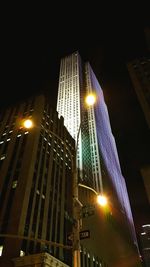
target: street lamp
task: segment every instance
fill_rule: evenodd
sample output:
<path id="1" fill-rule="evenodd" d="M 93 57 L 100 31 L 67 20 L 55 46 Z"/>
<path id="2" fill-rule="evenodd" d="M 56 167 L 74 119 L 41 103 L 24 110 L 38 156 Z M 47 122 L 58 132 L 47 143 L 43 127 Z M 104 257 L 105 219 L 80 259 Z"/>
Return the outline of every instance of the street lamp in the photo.
<path id="1" fill-rule="evenodd" d="M 86 185 L 79 183 L 78 186 L 83 187 L 93 192 L 95 192 L 93 193 L 97 196 L 96 200 L 99 205 L 103 207 L 107 206 L 108 202 L 106 196 L 103 195 L 98 193 L 96 190 Z"/>
<path id="2" fill-rule="evenodd" d="M 78 130 L 76 144 L 74 161 L 73 168 L 73 217 L 75 220 L 75 222 L 73 226 L 73 267 L 79 267 L 81 266 L 80 261 L 80 230 L 81 226 L 80 222 L 80 212 L 82 207 L 82 203 L 79 201 L 78 194 L 78 181 L 77 162 L 77 154 L 79 138 L 81 127 L 82 122 L 81 121 Z M 88 94 L 85 99 L 85 102 L 87 106 L 91 106 L 94 105 L 96 99 L 93 94 Z"/>
<path id="3" fill-rule="evenodd" d="M 27 119 L 23 121 L 23 127 L 28 129 L 33 127 L 33 123 L 31 119 Z"/>
<path id="4" fill-rule="evenodd" d="M 89 106 L 93 106 L 96 101 L 96 97 L 95 94 L 88 94 L 85 99 L 86 104 Z"/>
<path id="5" fill-rule="evenodd" d="M 74 205 L 73 210 L 74 211 L 73 215 L 76 223 L 73 228 L 73 267 L 79 267 L 81 266 L 80 261 L 80 232 L 82 223 L 81 222 L 82 219 L 81 210 L 83 207 L 83 205 L 76 196 L 73 200 L 74 201 Z M 97 196 L 96 200 L 97 204 L 98 204 L 104 208 L 107 207 L 107 199 L 104 195 L 100 194 L 94 189 L 86 185 L 79 183 L 78 182 L 76 189 L 77 193 L 78 191 L 78 187 L 82 187 L 87 189 L 91 191 Z"/>

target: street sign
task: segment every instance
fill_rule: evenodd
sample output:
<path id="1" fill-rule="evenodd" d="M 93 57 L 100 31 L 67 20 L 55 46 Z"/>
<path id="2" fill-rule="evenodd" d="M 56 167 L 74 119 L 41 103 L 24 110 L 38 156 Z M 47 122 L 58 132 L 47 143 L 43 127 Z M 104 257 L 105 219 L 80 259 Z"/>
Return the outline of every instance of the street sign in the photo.
<path id="1" fill-rule="evenodd" d="M 85 231 L 80 231 L 80 240 L 83 239 L 90 238 L 90 231 L 88 230 L 83 230 Z"/>

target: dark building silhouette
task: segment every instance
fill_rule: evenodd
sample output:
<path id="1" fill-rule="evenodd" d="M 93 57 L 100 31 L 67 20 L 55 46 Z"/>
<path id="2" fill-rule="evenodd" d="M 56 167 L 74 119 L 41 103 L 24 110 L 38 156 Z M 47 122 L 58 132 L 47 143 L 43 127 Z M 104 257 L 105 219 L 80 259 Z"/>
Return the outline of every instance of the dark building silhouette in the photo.
<path id="1" fill-rule="evenodd" d="M 145 118 L 149 128 L 150 128 L 150 57 L 146 56 L 144 57 L 135 59 L 127 63 L 127 66 L 130 77 L 135 91 L 139 102 L 143 111 Z"/>
<path id="2" fill-rule="evenodd" d="M 146 49 L 145 50 L 145 55 L 141 56 L 137 56 L 137 57 L 127 62 L 127 68 L 130 78 L 140 106 L 144 116 L 146 124 L 147 124 L 148 128 L 147 129 L 149 134 L 150 124 L 150 58 L 149 54 L 150 48 L 150 28 L 146 27 L 144 30 L 145 38 Z M 150 265 L 150 246 L 149 231 L 150 225 L 148 219 L 149 221 L 149 215 L 150 213 L 147 213 L 145 221 L 145 225 L 141 225 L 142 229 L 142 233 L 139 232 L 139 245 L 143 260 L 143 263 L 146 267 Z M 142 180 L 143 178 L 143 183 L 145 191 L 145 196 L 147 199 L 147 205 L 149 210 L 150 196 L 150 163 L 149 158 L 150 157 L 144 156 L 149 154 L 145 153 L 143 157 L 145 162 L 144 163 L 142 162 L 140 167 L 139 165 L 139 170 L 141 177 Z M 149 142 L 147 142 L 147 147 L 149 147 Z M 143 209 L 147 208 L 143 206 Z"/>
<path id="3" fill-rule="evenodd" d="M 144 165 L 146 166 L 142 166 L 142 168 L 140 170 L 143 180 L 145 189 L 149 204 L 150 206 L 150 165 Z"/>
<path id="4" fill-rule="evenodd" d="M 72 169 L 72 162 L 74 154 L 74 141 L 63 124 L 63 118 L 58 119 L 57 112 L 52 110 L 49 104 L 43 96 L 38 96 L 24 102 L 6 109 L 0 115 L 0 209 L 0 243 L 1 249 L 0 266 L 11 266 L 11 259 L 18 257 L 20 255 L 28 255 L 46 251 L 62 261 L 70 264 L 72 251 L 66 248 L 67 244 L 67 237 L 72 228 L 72 181 L 71 177 Z M 23 126 L 23 122 L 27 119 L 32 119 L 33 127 L 28 129 Z M 41 243 L 40 240 L 45 240 L 54 242 L 56 244 L 46 243 Z M 37 243 L 34 239 L 39 240 Z"/>

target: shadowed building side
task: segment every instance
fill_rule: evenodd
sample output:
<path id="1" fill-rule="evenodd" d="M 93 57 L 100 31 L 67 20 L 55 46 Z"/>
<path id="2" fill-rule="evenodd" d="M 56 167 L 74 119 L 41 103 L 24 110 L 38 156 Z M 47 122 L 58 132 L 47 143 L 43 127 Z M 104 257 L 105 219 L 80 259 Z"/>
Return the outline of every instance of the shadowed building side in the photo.
<path id="1" fill-rule="evenodd" d="M 59 120 L 57 112 L 52 110 L 49 104 L 42 95 L 17 105 L 5 110 L 1 113 L 0 122 L 0 219 L 0 243 L 2 250 L 2 254 L 0 258 L 0 265 L 9 266 L 11 259 L 19 256 L 20 252 L 24 255 L 32 254 L 46 251 L 64 262 L 71 263 L 72 251 L 64 248 L 67 243 L 67 237 L 72 229 L 72 167 L 72 159 L 74 155 L 74 141 L 64 126 L 62 116 Z M 22 122 L 27 119 L 32 120 L 33 125 L 32 128 L 25 128 Z M 52 241 L 54 244 L 48 243 L 40 242 L 40 240 Z M 17 236 L 17 238 L 11 238 L 11 236 Z"/>

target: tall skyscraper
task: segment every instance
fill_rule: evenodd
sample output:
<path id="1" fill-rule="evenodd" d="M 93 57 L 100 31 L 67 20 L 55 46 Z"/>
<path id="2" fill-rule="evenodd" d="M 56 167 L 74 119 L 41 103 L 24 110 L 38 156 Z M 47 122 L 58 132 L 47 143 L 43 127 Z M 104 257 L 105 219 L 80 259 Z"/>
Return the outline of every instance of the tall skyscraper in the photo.
<path id="1" fill-rule="evenodd" d="M 52 109 L 49 104 L 43 96 L 38 96 L 4 110 L 0 114 L 0 210 L 0 266 L 12 266 L 12 259 L 22 255 L 26 255 L 38 253 L 46 251 L 62 261 L 70 265 L 72 253 L 67 247 L 67 236 L 72 230 L 72 181 L 71 177 L 72 173 L 72 161 L 74 154 L 74 140 L 68 132 L 63 123 L 63 118 L 58 119 L 58 113 Z M 29 128 L 31 121 L 34 127 Z M 41 240 L 47 240 L 47 242 L 41 242 Z"/>
<path id="2" fill-rule="evenodd" d="M 101 87 L 89 63 L 89 62 L 84 63 L 81 58 L 78 52 L 75 52 L 61 59 L 58 91 L 57 108 L 59 116 L 64 116 L 64 123 L 70 133 L 75 140 L 78 147 L 77 161 L 79 170 L 79 179 L 84 183 L 89 185 L 99 192 L 108 189 L 116 207 L 120 209 L 124 215 L 124 220 L 129 227 L 133 242 L 137 245 L 137 241 L 135 231 L 127 190 L 124 178 L 122 175 L 119 161 L 115 141 L 111 129 L 107 107 L 105 103 L 103 92 Z M 85 96 L 89 93 L 94 93 L 96 96 L 96 102 L 93 106 L 89 108 L 85 106 Z M 79 133 L 79 143 L 77 144 L 77 137 Z"/>

